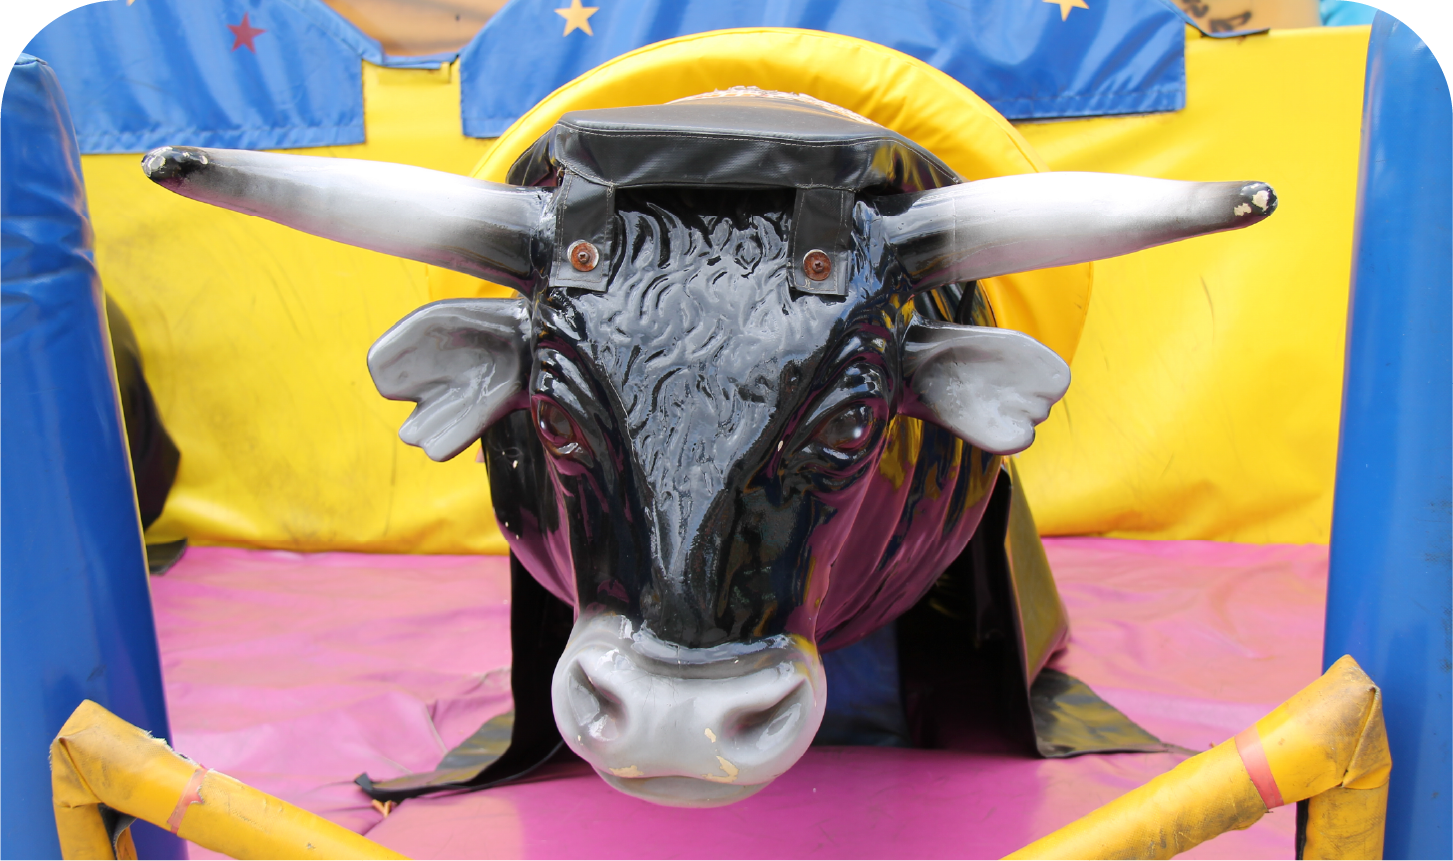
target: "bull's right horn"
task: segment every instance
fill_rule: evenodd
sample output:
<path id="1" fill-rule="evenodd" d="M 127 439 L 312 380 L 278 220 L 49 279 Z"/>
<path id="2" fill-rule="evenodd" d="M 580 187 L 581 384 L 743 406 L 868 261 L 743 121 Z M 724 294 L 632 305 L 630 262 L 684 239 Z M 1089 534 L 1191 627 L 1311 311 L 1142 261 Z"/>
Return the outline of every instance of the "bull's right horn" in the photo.
<path id="1" fill-rule="evenodd" d="M 246 214 L 258 216 L 321 237 L 458 271 L 529 293 L 535 281 L 531 245 L 549 197 L 549 191 L 503 185 L 417 167 L 372 161 L 192 147 L 161 147 L 143 156 L 142 169 L 151 180 L 183 196 Z"/>
<path id="2" fill-rule="evenodd" d="M 1100 173 L 1048 172 L 986 179 L 879 201 L 887 243 L 893 248 L 915 292 L 956 282 L 1113 257 L 1190 237 L 1249 226 L 1271 215 L 1278 203 L 1272 188 L 1262 182 L 1189 182 Z"/>

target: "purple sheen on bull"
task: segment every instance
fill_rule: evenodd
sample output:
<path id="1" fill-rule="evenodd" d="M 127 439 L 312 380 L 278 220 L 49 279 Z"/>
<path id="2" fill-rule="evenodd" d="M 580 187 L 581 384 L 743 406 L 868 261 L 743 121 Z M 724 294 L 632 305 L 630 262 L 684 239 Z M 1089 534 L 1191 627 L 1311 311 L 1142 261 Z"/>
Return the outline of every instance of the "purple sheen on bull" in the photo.
<path id="1" fill-rule="evenodd" d="M 553 596 L 577 608 L 578 619 L 549 682 L 560 737 L 617 789 L 657 803 L 696 807 L 731 803 L 762 788 L 803 754 L 821 720 L 827 695 L 819 652 L 852 644 L 911 609 L 966 548 L 988 506 L 1004 454 L 1022 450 L 1070 382 L 1066 363 L 1027 335 L 998 329 L 976 278 L 1110 257 L 1197 235 L 1249 226 L 1275 210 L 1275 194 L 1262 183 L 1193 183 L 1100 174 L 1041 173 L 964 183 L 923 147 L 854 115 L 789 95 L 745 93 L 678 104 L 570 113 L 517 162 L 507 186 L 392 164 L 170 147 L 147 154 L 142 167 L 158 183 L 189 197 L 277 221 L 325 237 L 470 273 L 520 290 L 526 299 L 437 302 L 411 314 L 377 341 L 368 362 L 381 394 L 417 403 L 400 437 L 445 460 L 482 437 L 496 515 L 514 556 Z M 808 254 L 829 277 L 810 289 L 795 286 Z M 567 249 L 597 249 L 589 271 L 572 266 Z"/>

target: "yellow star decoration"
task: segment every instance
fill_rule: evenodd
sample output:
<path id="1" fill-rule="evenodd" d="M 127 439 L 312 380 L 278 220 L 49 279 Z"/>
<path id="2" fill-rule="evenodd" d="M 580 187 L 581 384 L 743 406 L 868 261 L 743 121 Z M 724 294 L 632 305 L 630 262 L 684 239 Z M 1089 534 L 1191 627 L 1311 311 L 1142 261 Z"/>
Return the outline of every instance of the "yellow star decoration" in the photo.
<path id="1" fill-rule="evenodd" d="M 1043 2 L 1057 4 L 1060 8 L 1062 21 L 1067 19 L 1072 8 L 1088 9 L 1089 7 L 1084 0 L 1043 0 Z M 578 5 L 579 0 L 573 0 Z"/>
<path id="2" fill-rule="evenodd" d="M 581 5 L 581 0 L 571 0 L 571 6 L 553 10 L 567 21 L 563 36 L 567 36 L 576 29 L 583 30 L 589 37 L 594 35 L 588 19 L 597 12 L 599 7 L 585 7 Z M 1074 2 L 1074 0 L 1066 0 L 1066 2 Z M 1082 4 L 1083 0 L 1079 0 Z"/>

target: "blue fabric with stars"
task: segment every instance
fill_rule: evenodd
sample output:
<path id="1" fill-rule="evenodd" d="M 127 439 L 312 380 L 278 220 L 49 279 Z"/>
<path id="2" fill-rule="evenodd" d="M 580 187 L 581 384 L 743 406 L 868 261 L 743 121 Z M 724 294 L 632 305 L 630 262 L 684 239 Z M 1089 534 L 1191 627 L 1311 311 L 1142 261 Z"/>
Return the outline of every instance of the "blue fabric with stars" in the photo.
<path id="1" fill-rule="evenodd" d="M 494 137 L 553 90 L 603 62 L 649 44 L 689 34 L 739 27 L 791 27 L 831 32 L 876 42 L 923 60 L 959 80 L 1012 120 L 1020 120 L 1171 111 L 1185 106 L 1184 18 L 1159 0 L 752 0 L 511 0 L 460 54 L 464 133 L 473 137 Z"/>
<path id="2" fill-rule="evenodd" d="M 1185 105 L 1184 16 L 1162 0 L 732 0 L 511 0 L 460 53 L 397 58 L 319 0 L 110 0 L 78 8 L 50 24 L 25 49 L 50 63 L 70 99 L 82 153 L 142 152 L 168 143 L 258 150 L 354 144 L 365 141 L 361 61 L 396 67 L 431 67 L 460 58 L 462 127 L 469 137 L 495 137 L 551 91 L 601 63 L 650 43 L 717 29 L 763 26 L 814 29 L 867 39 L 918 57 L 966 84 L 1012 121 L 1179 110 Z"/>
<path id="3" fill-rule="evenodd" d="M 83 154 L 141 152 L 166 144 L 249 149 L 269 149 L 354 144 L 365 141 L 361 57 L 383 60 L 383 51 L 374 42 L 317 0 L 137 0 L 131 5 L 119 0 L 82 6 L 51 23 L 26 47 L 26 53 L 43 58 L 54 71 L 70 101 L 80 149 Z"/>

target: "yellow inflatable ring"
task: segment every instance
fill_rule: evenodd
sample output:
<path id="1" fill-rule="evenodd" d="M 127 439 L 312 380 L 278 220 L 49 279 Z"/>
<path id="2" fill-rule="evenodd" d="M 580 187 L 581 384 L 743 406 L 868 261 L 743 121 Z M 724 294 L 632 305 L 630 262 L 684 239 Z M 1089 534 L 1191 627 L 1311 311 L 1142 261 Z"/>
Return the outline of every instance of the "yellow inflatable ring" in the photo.
<path id="1" fill-rule="evenodd" d="M 1016 129 L 981 98 L 946 74 L 917 59 L 872 42 L 825 32 L 779 28 L 747 28 L 695 34 L 649 45 L 606 62 L 554 91 L 506 130 L 472 172 L 474 177 L 502 182 L 515 159 L 568 111 L 665 103 L 683 97 L 739 85 L 806 94 L 847 108 L 903 135 L 936 154 L 967 181 L 1048 169 Z M 1081 335 L 1093 279 L 1091 263 L 1006 276 L 983 282 L 1000 325 L 1029 333 L 1070 361 Z"/>

